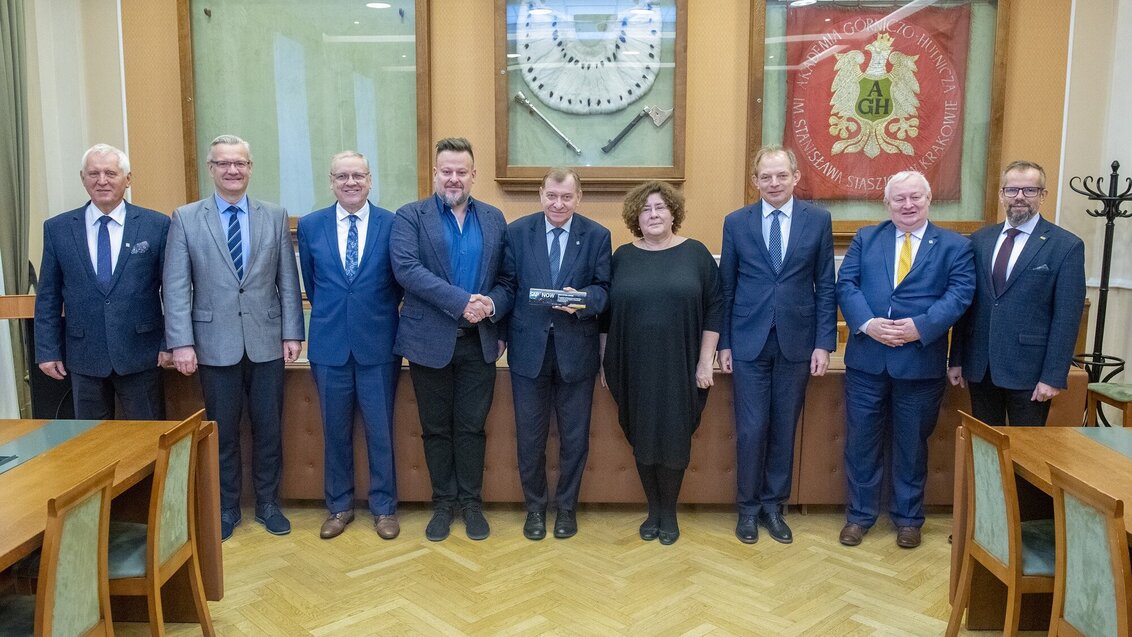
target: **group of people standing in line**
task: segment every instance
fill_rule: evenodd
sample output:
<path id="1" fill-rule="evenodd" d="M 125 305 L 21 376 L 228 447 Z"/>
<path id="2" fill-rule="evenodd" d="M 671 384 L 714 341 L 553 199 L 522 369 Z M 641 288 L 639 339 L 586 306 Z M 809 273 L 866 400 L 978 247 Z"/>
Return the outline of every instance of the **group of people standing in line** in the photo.
<path id="1" fill-rule="evenodd" d="M 756 153 L 752 178 L 761 200 L 726 215 L 719 265 L 704 244 L 678 233 L 688 213 L 682 193 L 665 182 L 646 182 L 626 194 L 621 217 L 636 239 L 612 252 L 610 231 L 580 213 L 582 181 L 570 168 L 550 169 L 538 190 L 542 210 L 508 223 L 499 209 L 470 196 L 476 175 L 472 146 L 462 137 L 436 143 L 432 196 L 390 212 L 368 202 L 372 178 L 366 157 L 348 150 L 331 158 L 330 185 L 337 202 L 299 219 L 297 267 L 285 209 L 246 196 L 253 165 L 248 143 L 222 134 L 207 151 L 215 194 L 165 215 L 124 201 L 132 174 L 124 152 L 101 143 L 85 152 L 80 173 L 91 202 L 45 221 L 43 258 L 36 298 L 36 361 L 46 375 L 71 379 L 77 418 L 111 419 L 117 398 L 127 419 L 158 419 L 164 415 L 159 366 L 199 375 L 207 413 L 219 429 L 222 539 L 241 523 L 240 422 L 245 409 L 252 428 L 255 519 L 272 534 L 287 534 L 291 526 L 278 504 L 284 364 L 298 359 L 304 337 L 324 421 L 326 517 L 320 537 L 335 538 L 354 520 L 353 421 L 360 410 L 370 469 L 368 504 L 378 536 L 391 540 L 400 532 L 392 442 L 394 396 L 402 356 L 410 365 L 434 507 L 424 535 L 442 542 L 459 515 L 471 540 L 485 539 L 491 530 L 481 508 L 486 428 L 499 358 L 508 350 L 527 539 L 547 536 L 547 509 L 556 508 L 552 534 L 559 539 L 576 535 L 578 494 L 586 462 L 595 377 L 611 391 L 649 506 L 639 537 L 669 545 L 679 539 L 676 502 L 715 368 L 733 375 L 737 456 L 737 539 L 755 544 L 761 525 L 776 542 L 793 541 L 783 510 L 791 489 L 795 431 L 809 377 L 824 375 L 837 342 L 837 306 L 850 329 L 845 352 L 847 519 L 838 539 L 847 546 L 859 545 L 887 500 L 899 547 L 920 545 L 928 446 L 947 382 L 968 387 L 975 416 L 993 425 L 1044 425 L 1052 398 L 1065 387 L 1084 299 L 1084 243 L 1038 214 L 1046 195 L 1044 170 L 1034 162 L 1012 162 L 1001 175 L 1000 198 L 1006 220 L 965 237 L 929 222 L 931 187 L 923 174 L 906 170 L 889 177 L 883 196 L 891 220 L 858 231 L 836 272 L 830 211 L 792 196 L 801 175 L 791 150 L 769 145 Z M 528 302 L 531 288 L 585 292 L 585 303 L 552 307 Z M 551 412 L 558 428 L 560 476 L 551 498 L 545 464 Z M 299 273 L 312 308 L 305 336 Z M 892 493 L 881 493 L 887 466 Z"/>

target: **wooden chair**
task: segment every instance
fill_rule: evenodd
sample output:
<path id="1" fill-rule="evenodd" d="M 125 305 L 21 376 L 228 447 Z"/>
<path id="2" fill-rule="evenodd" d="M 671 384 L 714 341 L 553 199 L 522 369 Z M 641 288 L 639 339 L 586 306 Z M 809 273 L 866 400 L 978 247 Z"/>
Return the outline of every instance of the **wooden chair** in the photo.
<path id="1" fill-rule="evenodd" d="M 161 595 L 162 586 L 175 574 L 185 568 L 198 620 L 205 635 L 213 635 L 214 631 L 202 584 L 195 535 L 195 500 L 196 454 L 203 409 L 161 436 L 154 473 L 147 524 L 112 521 L 110 527 L 109 562 L 110 594 L 126 596 L 143 596 L 147 597 L 151 635 L 164 635 L 164 622 Z"/>
<path id="2" fill-rule="evenodd" d="M 1112 383 L 1089 383 L 1087 387 L 1086 426 L 1096 426 L 1101 402 L 1121 410 L 1123 417 L 1122 424 L 1126 427 L 1132 426 L 1132 384 Z"/>
<path id="3" fill-rule="evenodd" d="M 48 501 L 48 516 L 42 548 L 38 556 L 38 576 L 35 596 L 13 595 L 0 597 L 0 635 L 71 636 L 113 636 L 113 630 L 110 614 L 110 598 L 107 583 L 107 544 L 109 513 L 115 463 L 104 468 L 62 494 Z"/>
<path id="4" fill-rule="evenodd" d="M 966 413 L 960 412 L 969 440 L 966 451 L 966 478 L 968 510 L 960 577 L 946 633 L 950 637 L 957 636 L 965 609 L 969 605 L 973 573 L 976 562 L 1005 584 L 1007 591 L 1007 604 L 1003 635 L 1008 636 L 1016 634 L 1020 617 L 1022 594 L 1053 591 L 1054 559 L 1053 520 L 1021 521 L 1008 437 Z"/>
<path id="5" fill-rule="evenodd" d="M 1131 610 L 1128 595 L 1132 588 L 1127 535 L 1123 518 L 1123 502 L 1051 464 L 1050 468 L 1057 536 L 1055 586 L 1049 634 L 1078 637 L 1086 635 L 1129 635 Z"/>

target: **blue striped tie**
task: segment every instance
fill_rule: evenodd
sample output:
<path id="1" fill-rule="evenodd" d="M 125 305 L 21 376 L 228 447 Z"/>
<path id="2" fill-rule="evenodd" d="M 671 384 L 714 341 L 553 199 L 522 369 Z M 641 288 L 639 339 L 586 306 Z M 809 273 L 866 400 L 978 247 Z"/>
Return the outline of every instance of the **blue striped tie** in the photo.
<path id="1" fill-rule="evenodd" d="M 228 223 L 227 236 L 227 241 L 228 247 L 238 278 L 242 280 L 244 277 L 244 266 L 242 250 L 242 239 L 241 232 L 238 220 L 238 214 L 240 210 L 237 206 L 234 205 L 227 207 L 226 212 L 230 214 Z"/>

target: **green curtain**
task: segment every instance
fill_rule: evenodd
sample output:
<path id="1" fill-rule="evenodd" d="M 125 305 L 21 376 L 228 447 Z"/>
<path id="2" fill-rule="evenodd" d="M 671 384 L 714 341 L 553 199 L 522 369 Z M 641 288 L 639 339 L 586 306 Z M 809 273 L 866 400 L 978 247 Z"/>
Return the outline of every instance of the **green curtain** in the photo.
<path id="1" fill-rule="evenodd" d="M 4 291 L 9 294 L 27 294 L 29 285 L 28 260 L 29 206 L 29 168 L 26 85 L 26 46 L 24 16 L 24 0 L 0 0 L 0 230 L 0 256 L 2 260 Z M 18 321 L 11 321 L 14 366 L 22 413 L 30 405 L 27 385 L 23 382 L 26 366 Z"/>

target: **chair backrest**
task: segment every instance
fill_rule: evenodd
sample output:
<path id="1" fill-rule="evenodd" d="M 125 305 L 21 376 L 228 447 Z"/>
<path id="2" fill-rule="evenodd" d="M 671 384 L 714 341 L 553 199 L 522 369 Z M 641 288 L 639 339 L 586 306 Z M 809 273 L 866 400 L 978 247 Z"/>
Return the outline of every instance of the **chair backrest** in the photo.
<path id="1" fill-rule="evenodd" d="M 149 513 L 149 535 L 157 541 L 147 542 L 147 561 L 155 567 L 162 565 L 193 539 L 195 514 L 194 508 L 196 449 L 204 411 L 200 410 L 160 437 L 158 454 L 156 459 Z"/>
<path id="2" fill-rule="evenodd" d="M 48 516 L 42 549 L 36 600 L 35 635 L 103 635 L 110 631 L 110 602 L 107 574 L 107 553 L 111 489 L 117 462 L 102 469 L 48 502 Z"/>
<path id="3" fill-rule="evenodd" d="M 1021 538 L 1017 496 L 1008 436 L 964 412 L 960 412 L 964 426 L 970 433 L 967 459 L 969 512 L 968 523 L 972 540 L 1005 568 L 1012 565 L 1021 568 Z"/>
<path id="4" fill-rule="evenodd" d="M 1128 544 L 1123 516 L 1123 502 L 1054 465 L 1049 464 L 1054 501 L 1056 544 L 1055 590 L 1051 626 L 1057 634 L 1129 635 L 1128 595 L 1131 586 Z"/>

